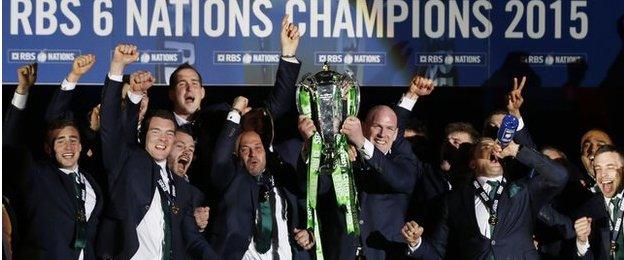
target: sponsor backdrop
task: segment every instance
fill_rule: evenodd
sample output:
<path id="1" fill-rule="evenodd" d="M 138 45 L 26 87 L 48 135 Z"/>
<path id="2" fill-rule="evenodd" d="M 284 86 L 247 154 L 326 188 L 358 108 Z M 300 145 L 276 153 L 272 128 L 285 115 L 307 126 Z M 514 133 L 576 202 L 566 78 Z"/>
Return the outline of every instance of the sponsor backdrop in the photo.
<path id="1" fill-rule="evenodd" d="M 351 70 L 363 86 L 405 86 L 415 72 L 436 80 L 439 85 L 454 86 L 480 86 L 505 69 L 522 68 L 538 76 L 542 86 L 555 87 L 564 85 L 571 73 L 580 76 L 584 86 L 598 86 L 622 48 L 623 37 L 618 32 L 623 27 L 624 0 L 502 0 L 498 1 L 484 0 L 279 0 L 131 0 L 123 1 L 101 0 L 5 0 L 3 4 L 3 83 L 16 83 L 15 69 L 26 63 L 36 62 L 40 64 L 39 82 L 53 84 L 60 82 L 75 56 L 91 52 L 97 56 L 96 72 L 82 78 L 83 83 L 101 84 L 116 43 L 135 43 L 142 51 L 139 61 L 131 69 L 150 70 L 156 75 L 159 83 L 165 84 L 176 65 L 187 62 L 197 67 L 202 74 L 205 85 L 271 85 L 279 59 L 279 34 L 281 17 L 286 13 L 300 28 L 302 38 L 297 55 L 304 63 L 303 72 L 316 72 L 325 61 L 331 64 L 339 71 Z"/>

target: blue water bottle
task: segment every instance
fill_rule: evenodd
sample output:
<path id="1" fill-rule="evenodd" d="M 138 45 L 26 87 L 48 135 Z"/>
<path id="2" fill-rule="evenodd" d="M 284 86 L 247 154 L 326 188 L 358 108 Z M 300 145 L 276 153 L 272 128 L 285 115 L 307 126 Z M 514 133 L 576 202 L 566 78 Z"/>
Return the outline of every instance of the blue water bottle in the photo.
<path id="1" fill-rule="evenodd" d="M 497 133 L 497 140 L 503 149 L 504 148 L 512 141 L 518 127 L 519 123 L 518 119 L 514 116 L 509 114 L 506 114 L 503 119 L 500 127 Z"/>

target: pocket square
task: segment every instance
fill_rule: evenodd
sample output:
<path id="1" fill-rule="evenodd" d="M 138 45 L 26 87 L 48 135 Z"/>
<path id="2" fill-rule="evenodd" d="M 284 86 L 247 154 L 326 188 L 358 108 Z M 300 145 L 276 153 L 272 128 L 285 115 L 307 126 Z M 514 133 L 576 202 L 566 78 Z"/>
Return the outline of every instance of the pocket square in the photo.
<path id="1" fill-rule="evenodd" d="M 522 191 L 522 187 L 519 186 L 514 183 L 511 183 L 509 186 L 508 191 L 510 198 L 513 198 L 521 189 Z"/>

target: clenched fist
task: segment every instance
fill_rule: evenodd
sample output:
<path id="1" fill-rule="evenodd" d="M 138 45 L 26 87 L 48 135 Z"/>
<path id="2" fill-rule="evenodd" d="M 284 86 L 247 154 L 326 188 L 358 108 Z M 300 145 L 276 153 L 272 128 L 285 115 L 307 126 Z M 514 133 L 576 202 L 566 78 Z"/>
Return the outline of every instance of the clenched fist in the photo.
<path id="1" fill-rule="evenodd" d="M 355 148 L 362 148 L 364 144 L 365 140 L 362 130 L 361 122 L 357 117 L 353 116 L 348 116 L 345 120 L 341 129 L 340 132 L 346 135 L 349 141 L 357 147 Z"/>
<path id="2" fill-rule="evenodd" d="M 583 217 L 578 219 L 577 219 L 574 224 L 575 231 L 577 238 L 577 242 L 581 243 L 579 244 L 584 244 L 588 242 L 589 236 L 591 232 L 591 225 L 592 219 L 587 217 Z"/>
<path id="3" fill-rule="evenodd" d="M 312 119 L 307 116 L 303 115 L 300 115 L 298 121 L 298 129 L 300 133 L 304 140 L 308 140 L 316 131 L 316 127 L 313 122 Z"/>
<path id="4" fill-rule="evenodd" d="M 295 228 L 294 231 L 294 236 L 299 246 L 301 246 L 304 250 L 308 250 L 312 248 L 314 245 L 314 239 L 310 232 L 308 230 L 304 229 L 299 229 Z"/>
<path id="5" fill-rule="evenodd" d="M 434 82 L 432 80 L 419 76 L 413 76 L 411 83 L 410 81 L 410 86 L 406 94 L 407 98 L 415 99 L 421 96 L 425 96 L 428 95 L 434 90 L 435 86 Z"/>
<path id="6" fill-rule="evenodd" d="M 232 108 L 238 112 L 241 116 L 245 115 L 247 112 L 251 111 L 251 107 L 248 106 L 248 100 L 247 98 L 242 96 L 239 96 L 235 98 L 232 105 Z"/>
<path id="7" fill-rule="evenodd" d="M 111 63 L 110 72 L 111 75 L 122 75 L 125 67 L 130 64 L 137 60 L 139 56 L 139 52 L 137 46 L 130 44 L 120 44 L 116 46 Z"/>
<path id="8" fill-rule="evenodd" d="M 36 62 L 32 64 L 29 64 L 21 67 L 17 70 L 18 78 L 18 84 L 16 92 L 23 95 L 28 93 L 30 88 L 35 84 L 37 77 L 37 71 L 38 67 Z"/>
<path id="9" fill-rule="evenodd" d="M 401 230 L 401 233 L 408 244 L 409 246 L 413 247 L 419 244 L 420 242 L 421 237 L 424 231 L 425 230 L 414 221 L 408 221 Z"/>
<path id="10" fill-rule="evenodd" d="M 155 82 L 155 78 L 153 77 L 149 71 L 138 71 L 131 74 L 129 82 L 130 84 L 130 91 L 131 91 L 135 94 L 146 94 L 148 90 L 152 87 Z"/>
<path id="11" fill-rule="evenodd" d="M 75 58 L 73 62 L 71 70 L 67 77 L 67 82 L 77 83 L 80 78 L 92 68 L 96 60 L 95 55 L 91 54 L 87 54 L 85 55 L 81 55 Z"/>
<path id="12" fill-rule="evenodd" d="M 194 211 L 194 216 L 196 223 L 197 227 L 198 227 L 200 232 L 204 231 L 208 223 L 209 217 L 209 212 L 210 208 L 208 207 L 196 207 Z"/>

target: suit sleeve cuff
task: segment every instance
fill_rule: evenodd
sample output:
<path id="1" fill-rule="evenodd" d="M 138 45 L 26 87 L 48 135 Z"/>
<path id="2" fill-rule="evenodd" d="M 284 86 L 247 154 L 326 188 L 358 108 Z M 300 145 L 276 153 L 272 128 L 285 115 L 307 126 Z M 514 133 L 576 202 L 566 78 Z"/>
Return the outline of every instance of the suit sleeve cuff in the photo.
<path id="1" fill-rule="evenodd" d="M 25 108 L 28 96 L 28 93 L 24 94 L 20 94 L 16 92 L 15 92 L 13 96 L 12 102 L 11 102 L 13 106 L 15 106 L 17 109 L 22 110 Z"/>
<path id="2" fill-rule="evenodd" d="M 128 91 L 127 93 L 128 97 L 133 104 L 137 104 L 142 101 L 143 96 L 142 94 L 138 94 L 132 91 Z"/>
<path id="3" fill-rule="evenodd" d="M 231 121 L 232 122 L 238 124 L 240 123 L 241 115 L 236 111 L 230 111 L 227 115 L 227 120 Z"/>
<path id="4" fill-rule="evenodd" d="M 365 139 L 364 144 L 362 148 L 358 148 L 358 150 L 366 160 L 368 160 L 372 158 L 374 154 L 374 146 L 369 140 Z"/>
<path id="5" fill-rule="evenodd" d="M 419 249 L 422 243 L 422 239 L 421 237 L 418 241 L 418 243 L 414 246 L 408 245 L 408 254 L 410 255 L 414 253 L 415 253 L 416 250 L 418 250 L 418 247 Z"/>
<path id="6" fill-rule="evenodd" d="M 68 79 L 64 79 L 62 83 L 61 84 L 61 90 L 66 91 L 70 91 L 75 89 L 77 83 L 75 82 L 70 82 L 66 80 Z"/>
<path id="7" fill-rule="evenodd" d="M 523 117 L 518 117 L 518 127 L 516 131 L 519 131 L 523 129 L 525 125 L 524 126 L 524 122 L 522 118 Z"/>
<path id="8" fill-rule="evenodd" d="M 403 95 L 403 96 L 399 102 L 398 106 L 406 109 L 410 111 L 412 111 L 413 108 L 418 98 L 413 99 L 406 97 L 408 96 Z"/>
<path id="9" fill-rule="evenodd" d="M 281 59 L 287 62 L 292 63 L 299 64 L 300 62 L 296 59 L 298 58 L 292 57 L 287 57 L 289 58 L 282 57 Z"/>
<path id="10" fill-rule="evenodd" d="M 588 242 L 583 243 L 585 244 L 580 243 L 577 239 L 576 243 L 577 249 L 577 254 L 580 258 L 581 257 L 586 255 L 588 250 L 589 250 L 590 246 Z"/>
<path id="11" fill-rule="evenodd" d="M 123 82 L 123 75 L 111 75 L 109 72 L 108 76 L 110 80 L 118 82 Z"/>

